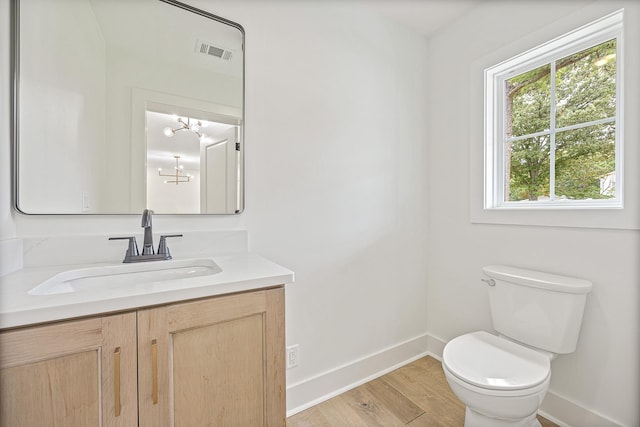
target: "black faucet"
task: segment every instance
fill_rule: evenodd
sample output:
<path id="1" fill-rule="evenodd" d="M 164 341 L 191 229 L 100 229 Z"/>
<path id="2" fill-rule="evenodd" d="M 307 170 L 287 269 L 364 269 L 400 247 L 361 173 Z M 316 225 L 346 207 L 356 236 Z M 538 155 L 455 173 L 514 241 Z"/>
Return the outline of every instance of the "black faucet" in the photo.
<path id="1" fill-rule="evenodd" d="M 147 261 L 166 260 L 172 259 L 169 249 L 166 243 L 166 239 L 172 237 L 182 237 L 182 234 L 165 235 L 161 236 L 158 248 L 157 253 L 154 252 L 153 244 L 152 223 L 152 219 L 153 211 L 148 209 L 143 210 L 141 226 L 144 228 L 144 240 L 142 254 L 139 253 L 135 237 L 112 237 L 108 240 L 129 240 L 129 245 L 123 262 L 127 263 Z"/>
<path id="2" fill-rule="evenodd" d="M 144 239 L 143 246 L 142 255 L 153 255 L 154 253 L 153 245 L 152 224 L 152 217 L 153 211 L 148 209 L 143 210 L 141 225 L 144 229 Z"/>

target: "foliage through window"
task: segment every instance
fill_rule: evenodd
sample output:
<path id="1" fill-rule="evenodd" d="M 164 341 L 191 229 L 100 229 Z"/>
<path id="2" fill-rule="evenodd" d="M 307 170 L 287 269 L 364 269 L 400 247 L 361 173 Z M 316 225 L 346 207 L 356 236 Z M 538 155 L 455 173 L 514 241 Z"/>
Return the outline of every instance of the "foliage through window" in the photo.
<path id="1" fill-rule="evenodd" d="M 485 207 L 561 206 L 615 207 L 621 205 L 621 181 L 620 88 L 621 14 L 619 20 L 603 19 L 485 71 L 487 89 L 487 190 Z"/>

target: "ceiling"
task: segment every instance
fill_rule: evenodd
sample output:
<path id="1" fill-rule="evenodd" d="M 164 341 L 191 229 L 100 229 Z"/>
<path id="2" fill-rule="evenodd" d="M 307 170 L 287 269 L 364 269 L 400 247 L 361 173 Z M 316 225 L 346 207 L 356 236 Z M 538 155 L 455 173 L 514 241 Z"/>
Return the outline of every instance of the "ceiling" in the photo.
<path id="1" fill-rule="evenodd" d="M 389 18 L 410 29 L 426 37 L 429 37 L 439 30 L 466 13 L 470 9 L 479 4 L 481 0 L 399 0 L 395 1 L 385 0 L 364 0 L 374 8 Z"/>

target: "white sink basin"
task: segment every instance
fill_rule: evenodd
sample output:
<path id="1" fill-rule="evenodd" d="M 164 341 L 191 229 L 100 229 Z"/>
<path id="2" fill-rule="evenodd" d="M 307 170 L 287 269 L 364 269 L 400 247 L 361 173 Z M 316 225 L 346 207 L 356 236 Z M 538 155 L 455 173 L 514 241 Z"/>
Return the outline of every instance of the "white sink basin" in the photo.
<path id="1" fill-rule="evenodd" d="M 129 286 L 211 275 L 221 272 L 221 268 L 210 258 L 196 259 L 156 261 L 77 269 L 62 272 L 41 283 L 27 292 L 31 295 L 48 295 L 77 292 L 82 292 L 100 289 Z"/>

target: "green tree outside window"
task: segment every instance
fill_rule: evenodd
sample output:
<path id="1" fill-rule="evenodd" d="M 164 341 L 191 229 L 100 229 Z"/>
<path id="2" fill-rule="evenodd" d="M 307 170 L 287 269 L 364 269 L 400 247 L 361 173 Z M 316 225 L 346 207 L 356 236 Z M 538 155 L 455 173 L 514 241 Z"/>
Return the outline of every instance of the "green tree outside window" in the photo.
<path id="1" fill-rule="evenodd" d="M 544 200 L 549 198 L 578 200 L 593 199 L 607 199 L 615 197 L 616 97 L 616 39 L 606 42 L 505 80 L 505 117 L 504 121 L 505 153 L 505 201 Z"/>

